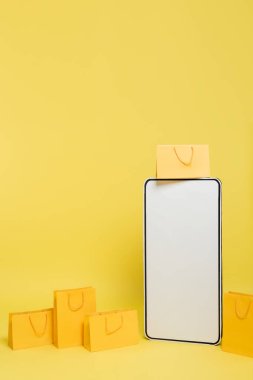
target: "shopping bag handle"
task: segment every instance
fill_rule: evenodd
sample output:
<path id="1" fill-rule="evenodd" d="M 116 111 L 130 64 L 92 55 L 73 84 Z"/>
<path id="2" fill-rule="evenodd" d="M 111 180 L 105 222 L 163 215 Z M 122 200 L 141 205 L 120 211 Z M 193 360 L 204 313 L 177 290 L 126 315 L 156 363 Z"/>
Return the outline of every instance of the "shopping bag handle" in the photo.
<path id="1" fill-rule="evenodd" d="M 190 149 L 191 147 L 191 155 L 189 161 L 182 160 L 177 152 L 175 145 L 173 148 L 175 154 L 177 158 L 182 164 L 186 166 L 190 166 L 192 162 L 193 159 L 194 149 L 191 145 Z"/>
<path id="2" fill-rule="evenodd" d="M 47 315 L 48 314 L 44 313 L 45 319 L 45 323 L 43 328 L 41 332 L 38 332 L 34 325 L 33 321 L 32 320 L 31 315 L 29 315 L 29 321 L 33 331 L 35 335 L 39 338 L 43 336 L 44 336 L 45 332 L 46 332 L 47 324 Z"/>
<path id="3" fill-rule="evenodd" d="M 112 330 L 109 330 L 108 325 L 108 319 L 107 321 L 108 316 L 105 316 L 105 330 L 107 335 L 109 335 L 113 334 L 122 328 L 123 324 L 123 316 L 121 313 L 121 318 L 120 325 L 116 328 Z"/>
<path id="4" fill-rule="evenodd" d="M 68 306 L 71 311 L 75 311 L 74 312 L 79 310 L 82 309 L 82 308 L 84 304 L 84 295 L 82 291 L 81 295 L 82 293 L 82 301 L 80 305 L 80 306 L 75 307 L 71 306 L 71 294 L 68 294 Z"/>
<path id="5" fill-rule="evenodd" d="M 249 300 L 249 302 L 245 312 L 244 312 L 242 316 L 242 314 L 238 312 L 238 299 L 236 299 L 235 302 L 235 313 L 238 318 L 238 319 L 243 320 L 247 318 L 245 317 L 247 317 L 251 306 L 252 300 Z"/>

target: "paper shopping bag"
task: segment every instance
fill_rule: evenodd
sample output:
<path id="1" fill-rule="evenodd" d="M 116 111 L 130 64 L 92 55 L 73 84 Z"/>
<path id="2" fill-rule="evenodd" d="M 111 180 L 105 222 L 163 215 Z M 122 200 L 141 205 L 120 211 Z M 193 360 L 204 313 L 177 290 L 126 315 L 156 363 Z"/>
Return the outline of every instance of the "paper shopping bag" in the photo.
<path id="1" fill-rule="evenodd" d="M 9 313 L 9 329 L 8 342 L 10 347 L 15 350 L 20 349 L 52 344 L 53 342 L 53 309 L 47 309 L 43 310 L 20 313 Z"/>
<path id="2" fill-rule="evenodd" d="M 84 347 L 91 351 L 97 351 L 137 344 L 139 341 L 139 337 L 138 318 L 136 310 L 123 310 L 121 311 L 115 311 L 95 313 L 86 316 L 84 320 Z"/>
<path id="3" fill-rule="evenodd" d="M 82 289 L 65 290 L 55 291 L 54 296 L 54 343 L 59 348 L 82 345 L 83 343 L 83 326 L 84 316 L 89 313 L 96 311 L 96 300 L 95 289 L 91 287 L 81 288 Z"/>
<path id="4" fill-rule="evenodd" d="M 229 292 L 224 295 L 223 308 L 223 327 L 222 350 L 225 351 L 253 357 L 253 295 L 248 295 L 239 293 Z"/>
<path id="5" fill-rule="evenodd" d="M 208 145 L 157 145 L 157 157 L 156 174 L 157 178 L 167 178 L 172 179 L 183 178 L 187 178 L 210 177 L 209 150 Z"/>

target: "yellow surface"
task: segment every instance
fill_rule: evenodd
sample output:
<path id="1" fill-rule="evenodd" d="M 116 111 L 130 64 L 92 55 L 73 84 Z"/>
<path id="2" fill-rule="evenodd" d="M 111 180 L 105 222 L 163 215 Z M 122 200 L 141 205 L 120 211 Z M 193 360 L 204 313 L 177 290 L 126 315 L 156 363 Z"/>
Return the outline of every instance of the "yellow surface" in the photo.
<path id="1" fill-rule="evenodd" d="M 0 94 L 1 98 L 0 127 L 0 232 L 0 335 L 0 378 L 5 380 L 58 378 L 62 379 L 127 379 L 208 378 L 251 379 L 253 375 L 253 359 L 222 353 L 220 348 L 144 341 L 138 346 L 114 351 L 91 354 L 80 348 L 61 350 L 42 348 L 13 353 L 6 345 L 8 312 L 46 308 L 53 306 L 53 290 L 93 285 L 97 290 L 98 310 L 138 308 L 142 321 L 142 193 L 144 179 L 155 175 L 156 144 L 210 144 L 211 174 L 223 180 L 223 240 L 224 288 L 253 294 L 252 216 L 253 212 L 253 54 L 252 50 L 253 30 L 253 2 L 249 0 L 115 1 L 48 0 L 40 1 L 0 1 Z"/>

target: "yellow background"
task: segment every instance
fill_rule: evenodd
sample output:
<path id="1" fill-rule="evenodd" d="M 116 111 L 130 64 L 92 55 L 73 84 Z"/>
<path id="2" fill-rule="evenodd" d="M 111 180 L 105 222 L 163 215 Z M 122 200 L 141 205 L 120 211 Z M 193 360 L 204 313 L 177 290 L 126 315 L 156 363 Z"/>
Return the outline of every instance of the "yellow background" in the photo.
<path id="1" fill-rule="evenodd" d="M 57 350 L 52 347 L 13 352 L 6 346 L 7 312 L 51 307 L 53 290 L 91 285 L 97 288 L 99 309 L 137 307 L 142 321 L 143 302 L 142 287 L 142 238 L 143 180 L 155 175 L 155 148 L 158 143 L 209 143 L 211 159 L 211 173 L 223 181 L 223 242 L 224 288 L 253 293 L 252 217 L 253 207 L 253 51 L 253 2 L 249 0 L 178 1 L 110 0 L 65 0 L 21 1 L 1 1 L 0 9 L 0 225 L 0 379 L 15 379 L 125 379 L 210 378 L 251 379 L 253 375 L 253 359 L 222 353 L 219 347 L 199 346 L 142 340 L 139 346 L 92 354 L 80 348 Z"/>

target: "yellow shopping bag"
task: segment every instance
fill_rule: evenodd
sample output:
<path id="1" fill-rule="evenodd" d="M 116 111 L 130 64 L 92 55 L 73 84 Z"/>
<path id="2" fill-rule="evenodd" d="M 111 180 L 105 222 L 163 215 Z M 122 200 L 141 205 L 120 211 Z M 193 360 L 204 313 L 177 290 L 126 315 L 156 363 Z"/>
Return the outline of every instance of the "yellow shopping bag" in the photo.
<path id="1" fill-rule="evenodd" d="M 136 310 L 122 310 L 120 311 L 115 311 L 95 313 L 86 316 L 84 320 L 84 347 L 91 351 L 96 351 L 138 344 L 139 340 L 138 316 Z"/>
<path id="2" fill-rule="evenodd" d="M 9 329 L 8 342 L 10 347 L 14 350 L 39 346 L 53 344 L 53 309 L 44 309 L 46 310 L 35 311 L 20 313 L 9 313 Z"/>
<path id="3" fill-rule="evenodd" d="M 169 179 L 178 178 L 187 178 L 210 177 L 209 150 L 208 145 L 157 145 L 157 157 L 156 174 L 157 178 L 171 178 Z"/>
<path id="4" fill-rule="evenodd" d="M 253 357 L 253 295 L 249 295 L 238 293 L 233 292 L 229 292 L 224 295 L 223 308 L 223 327 L 222 350 L 229 352 L 240 354 Z"/>
<path id="5" fill-rule="evenodd" d="M 83 344 L 83 321 L 86 314 L 96 311 L 96 300 L 95 289 L 91 287 L 85 287 L 87 288 L 55 291 L 54 296 L 54 343 L 59 348 L 81 345 Z"/>

